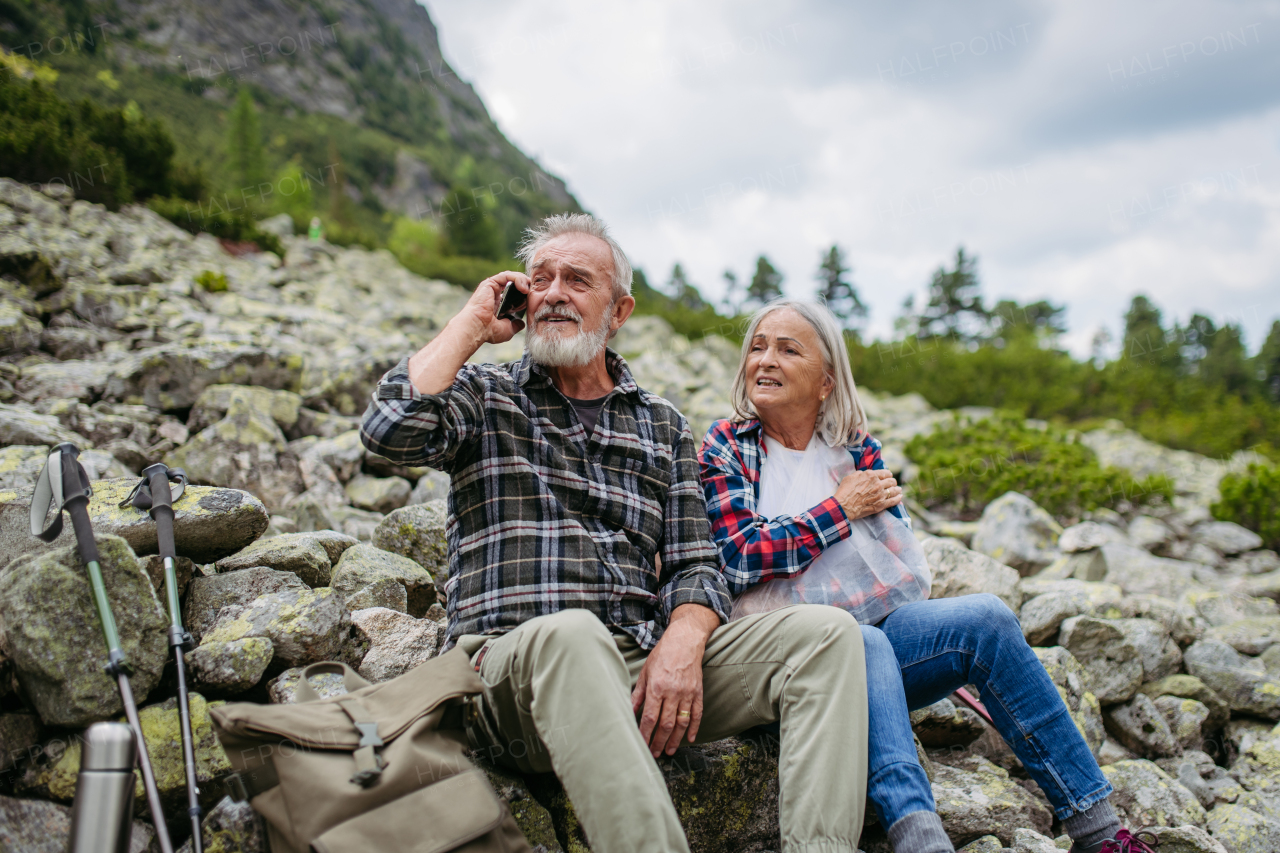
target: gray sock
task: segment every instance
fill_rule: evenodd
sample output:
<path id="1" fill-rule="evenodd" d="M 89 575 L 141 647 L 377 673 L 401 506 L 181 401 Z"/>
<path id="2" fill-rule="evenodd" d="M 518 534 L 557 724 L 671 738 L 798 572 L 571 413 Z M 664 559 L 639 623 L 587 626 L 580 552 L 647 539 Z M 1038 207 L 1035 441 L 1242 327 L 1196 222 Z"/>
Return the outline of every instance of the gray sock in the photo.
<path id="1" fill-rule="evenodd" d="M 1109 801 L 1104 799 L 1085 810 L 1074 814 L 1062 821 L 1064 830 L 1074 840 L 1073 849 L 1078 853 L 1096 853 L 1105 841 L 1113 839 L 1122 827 Z"/>
<path id="2" fill-rule="evenodd" d="M 910 813 L 900 819 L 887 831 L 895 853 L 954 853 L 955 849 L 945 831 L 940 818 L 934 811 L 921 811 Z"/>

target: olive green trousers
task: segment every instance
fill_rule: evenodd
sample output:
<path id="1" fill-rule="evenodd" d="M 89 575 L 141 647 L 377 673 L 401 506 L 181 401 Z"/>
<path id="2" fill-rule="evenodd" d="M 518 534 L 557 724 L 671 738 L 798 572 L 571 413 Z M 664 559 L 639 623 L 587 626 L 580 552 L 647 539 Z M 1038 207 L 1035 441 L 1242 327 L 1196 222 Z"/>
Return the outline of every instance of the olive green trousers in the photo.
<path id="1" fill-rule="evenodd" d="M 639 732 L 630 695 L 648 655 L 631 636 L 612 632 L 586 610 L 569 610 L 533 619 L 501 637 L 463 636 L 458 643 L 479 663 L 484 692 L 478 699 L 478 719 L 471 730 L 474 743 L 489 759 L 522 772 L 555 772 L 564 787 L 595 853 L 688 851 L 688 846 L 660 771 Z M 799 605 L 734 621 L 715 630 L 707 642 L 703 662 L 704 711 L 697 742 L 716 741 L 764 723 L 781 723 L 779 816 L 784 853 L 853 853 L 861 831 L 866 792 L 867 718 L 864 656 L 860 631 L 854 619 L 838 607 Z"/>

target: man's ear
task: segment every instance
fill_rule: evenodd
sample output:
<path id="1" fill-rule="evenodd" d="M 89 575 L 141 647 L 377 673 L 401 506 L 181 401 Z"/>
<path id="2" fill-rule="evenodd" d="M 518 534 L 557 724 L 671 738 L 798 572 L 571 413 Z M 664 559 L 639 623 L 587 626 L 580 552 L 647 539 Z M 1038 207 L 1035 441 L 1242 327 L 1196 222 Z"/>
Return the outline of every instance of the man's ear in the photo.
<path id="1" fill-rule="evenodd" d="M 630 316 L 634 310 L 635 306 L 635 300 L 632 296 L 628 295 L 617 300 L 614 305 L 613 310 L 613 315 L 610 321 L 611 334 L 616 333 Z"/>

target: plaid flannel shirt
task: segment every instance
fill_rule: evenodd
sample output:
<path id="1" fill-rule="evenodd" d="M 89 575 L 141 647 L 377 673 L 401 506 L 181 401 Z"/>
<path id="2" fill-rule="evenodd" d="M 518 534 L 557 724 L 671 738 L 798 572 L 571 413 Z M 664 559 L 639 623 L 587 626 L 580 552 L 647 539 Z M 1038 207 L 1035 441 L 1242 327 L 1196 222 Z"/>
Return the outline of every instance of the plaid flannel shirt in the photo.
<path id="1" fill-rule="evenodd" d="M 726 622 L 731 601 L 721 574 L 700 488 L 694 440 L 684 416 L 667 401 L 638 387 L 622 358 L 609 349 L 606 364 L 615 383 L 589 439 L 571 404 L 527 354 L 519 363 L 464 365 L 451 387 L 439 395 L 421 395 L 408 379 L 407 358 L 388 372 L 379 383 L 362 423 L 362 438 L 368 450 L 402 464 L 434 467 L 452 475 L 447 521 L 449 645 L 465 634 L 501 634 L 532 618 L 570 608 L 590 609 L 605 624 L 630 634 L 647 650 L 658 641 L 673 609 L 688 602 L 708 606 Z M 655 568 L 655 554 L 661 557 L 661 574 Z"/>
<path id="2" fill-rule="evenodd" d="M 849 519 L 834 495 L 799 515 L 767 519 L 756 514 L 761 468 L 766 456 L 760 421 L 734 422 L 723 418 L 710 426 L 699 452 L 703 488 L 713 536 L 719 547 L 728 586 L 735 596 L 751 586 L 776 578 L 790 578 L 801 574 L 824 549 L 849 536 Z M 880 442 L 864 433 L 858 442 L 848 447 L 858 469 L 884 469 Z M 910 519 L 901 503 L 887 510 L 910 525 Z"/>

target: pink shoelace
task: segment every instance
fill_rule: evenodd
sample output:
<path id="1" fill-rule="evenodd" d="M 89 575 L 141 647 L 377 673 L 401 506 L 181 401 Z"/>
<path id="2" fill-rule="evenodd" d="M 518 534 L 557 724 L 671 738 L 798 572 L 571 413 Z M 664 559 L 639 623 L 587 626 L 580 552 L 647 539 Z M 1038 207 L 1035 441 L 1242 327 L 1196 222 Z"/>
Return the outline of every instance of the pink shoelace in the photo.
<path id="1" fill-rule="evenodd" d="M 1131 833 L 1127 830 L 1121 829 L 1115 839 L 1104 842 L 1099 853 L 1155 853 L 1155 848 L 1158 844 L 1158 839 L 1151 833 L 1147 832 Z"/>

